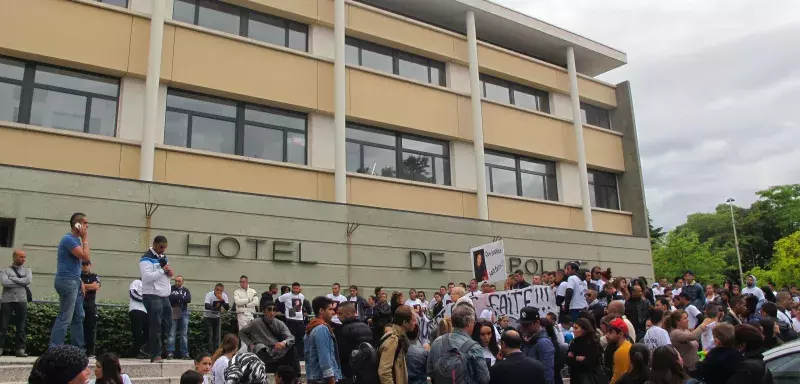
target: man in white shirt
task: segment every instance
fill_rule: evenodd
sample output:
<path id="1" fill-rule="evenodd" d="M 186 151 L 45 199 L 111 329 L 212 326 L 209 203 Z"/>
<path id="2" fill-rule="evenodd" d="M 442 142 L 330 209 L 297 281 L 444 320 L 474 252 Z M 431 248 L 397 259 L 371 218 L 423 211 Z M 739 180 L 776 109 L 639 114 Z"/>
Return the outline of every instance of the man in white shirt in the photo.
<path id="1" fill-rule="evenodd" d="M 418 298 L 416 290 L 412 288 L 412 289 L 409 290 L 409 299 L 405 301 L 405 305 L 412 307 L 415 311 L 419 311 L 421 309 L 422 305 L 422 301 Z"/>
<path id="2" fill-rule="evenodd" d="M 213 291 L 207 293 L 204 299 L 204 304 L 205 310 L 203 314 L 204 321 L 209 338 L 208 341 L 208 351 L 215 351 L 219 347 L 221 330 L 221 313 L 224 309 L 226 311 L 230 309 L 228 296 L 224 291 L 224 285 L 221 283 L 217 283 Z"/>
<path id="3" fill-rule="evenodd" d="M 703 313 L 695 306 L 691 302 L 688 294 L 682 292 L 678 297 L 679 308 L 682 308 L 688 314 L 689 327 L 690 331 L 694 329 L 703 321 L 704 317 Z"/>
<path id="4" fill-rule="evenodd" d="M 453 288 L 456 286 L 453 282 L 449 282 L 447 288 L 447 292 L 443 297 L 443 301 L 444 305 L 446 305 L 454 301 L 451 296 Z"/>
<path id="5" fill-rule="evenodd" d="M 334 314 L 331 321 L 337 324 L 342 324 L 338 317 L 338 308 L 341 303 L 349 301 L 348 298 L 341 294 L 341 287 L 339 283 L 334 283 L 332 286 L 332 293 L 325 296 L 333 301 L 333 306 Z"/>
<path id="6" fill-rule="evenodd" d="M 659 283 L 653 283 L 651 288 L 653 296 L 655 297 L 664 295 L 664 289 L 660 287 Z"/>
<path id="7" fill-rule="evenodd" d="M 744 296 L 750 295 L 754 296 L 758 298 L 758 302 L 756 310 L 759 311 L 761 307 L 765 300 L 765 296 L 763 292 L 757 285 L 757 279 L 753 274 L 746 276 L 746 287 L 742 289 L 741 294 Z"/>
<path id="8" fill-rule="evenodd" d="M 577 321 L 580 311 L 585 309 L 589 306 L 585 298 L 587 288 L 583 281 L 579 276 L 584 274 L 578 272 L 579 267 L 577 263 L 571 262 L 566 265 L 565 271 L 568 277 L 567 279 L 566 290 L 563 297 L 564 301 L 563 307 L 568 310 L 573 322 Z"/>
<path id="9" fill-rule="evenodd" d="M 652 309 L 650 313 L 649 319 L 652 325 L 647 331 L 643 339 L 643 342 L 652 353 L 656 348 L 667 345 L 671 345 L 671 340 L 667 331 L 663 329 L 662 325 L 664 313 L 661 309 Z"/>
<path id="10" fill-rule="evenodd" d="M 303 303 L 305 299 L 300 286 L 299 282 L 294 282 L 291 287 L 291 291 L 281 295 L 278 299 L 279 302 L 284 303 L 285 309 L 286 324 L 295 339 L 295 345 L 297 356 L 304 356 L 304 342 L 305 324 L 303 320 Z"/>
<path id="11" fill-rule="evenodd" d="M 171 291 L 170 280 L 174 274 L 164 253 L 168 245 L 166 237 L 160 235 L 155 237 L 153 245 L 140 259 L 139 266 L 141 275 L 143 303 L 148 313 L 149 335 L 148 344 L 151 362 L 162 362 L 162 340 L 166 339 L 172 325 L 172 310 L 169 298 Z"/>
<path id="12" fill-rule="evenodd" d="M 240 277 L 240 286 L 234 292 L 234 302 L 236 306 L 238 329 L 243 329 L 246 324 L 252 320 L 253 320 L 255 309 L 258 305 L 260 299 L 256 290 L 251 288 L 250 289 L 248 278 L 245 274 Z"/>
<path id="13" fill-rule="evenodd" d="M 792 298 L 790 293 L 785 291 L 781 291 L 776 294 L 777 318 L 778 320 L 788 325 L 792 326 L 792 318 L 791 314 Z"/>
<path id="14" fill-rule="evenodd" d="M 131 329 L 133 344 L 129 350 L 127 356 L 144 359 L 149 358 L 149 354 L 142 349 L 147 342 L 149 329 L 147 319 L 147 312 L 143 303 L 143 299 L 141 294 L 142 280 L 136 279 L 129 285 L 129 316 L 131 324 Z"/>
<path id="15" fill-rule="evenodd" d="M 672 294 L 673 298 L 678 296 L 682 292 L 683 282 L 682 278 L 676 278 L 674 281 L 674 289 L 672 290 Z"/>
<path id="16" fill-rule="evenodd" d="M 702 347 L 705 352 L 709 352 L 713 348 L 715 347 L 714 338 L 712 331 L 715 326 L 719 323 L 719 308 L 715 305 L 708 305 L 705 310 L 705 316 L 711 319 L 715 319 L 715 321 L 708 324 L 704 330 L 701 335 L 701 341 Z"/>
<path id="17" fill-rule="evenodd" d="M 591 273 L 591 283 L 595 285 L 596 287 L 596 291 L 598 292 L 602 292 L 604 287 L 605 283 L 602 278 L 602 271 L 600 267 L 596 266 L 592 268 Z"/>

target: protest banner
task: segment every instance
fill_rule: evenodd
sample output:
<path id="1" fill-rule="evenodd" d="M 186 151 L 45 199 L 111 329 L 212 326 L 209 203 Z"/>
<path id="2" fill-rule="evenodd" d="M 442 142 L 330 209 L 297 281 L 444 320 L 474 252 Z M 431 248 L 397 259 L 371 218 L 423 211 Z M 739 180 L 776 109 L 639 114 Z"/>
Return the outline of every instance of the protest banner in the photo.
<path id="1" fill-rule="evenodd" d="M 491 283 L 500 281 L 504 281 L 507 277 L 506 268 L 506 260 L 504 250 L 504 245 L 502 240 L 492 243 L 486 244 L 470 249 L 470 253 L 472 262 L 474 278 L 479 282 L 484 281 Z"/>
<path id="2" fill-rule="evenodd" d="M 502 316 L 508 316 L 515 323 L 519 318 L 521 309 L 525 307 L 532 307 L 537 309 L 542 317 L 551 312 L 559 315 L 559 309 L 555 302 L 555 293 L 553 289 L 548 286 L 532 286 L 522 289 L 496 292 L 488 294 L 479 293 L 471 296 L 472 302 L 478 316 L 485 309 L 491 310 L 496 319 Z M 451 314 L 454 303 L 449 303 L 432 319 L 427 323 L 428 327 L 428 331 L 426 335 L 431 333 L 437 328 L 440 321 Z"/>

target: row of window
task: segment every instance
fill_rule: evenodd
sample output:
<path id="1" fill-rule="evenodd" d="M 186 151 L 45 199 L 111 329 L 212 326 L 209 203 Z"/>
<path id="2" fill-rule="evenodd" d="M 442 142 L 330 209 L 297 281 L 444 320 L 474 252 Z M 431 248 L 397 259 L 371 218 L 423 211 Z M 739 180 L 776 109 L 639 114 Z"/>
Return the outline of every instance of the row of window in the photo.
<path id="1" fill-rule="evenodd" d="M 177 90 L 169 88 L 166 101 L 164 144 L 302 165 L 307 164 L 307 114 L 300 113 Z M 119 79 L 0 57 L 0 120 L 29 124 L 115 137 L 119 92 Z M 347 171 L 444 185 L 451 185 L 449 142 L 349 123 L 346 132 Z M 486 156 L 487 189 L 495 193 L 558 201 L 555 163 L 513 155 L 487 151 Z M 613 174 L 591 172 L 590 177 L 592 206 L 618 209 L 616 179 Z"/>

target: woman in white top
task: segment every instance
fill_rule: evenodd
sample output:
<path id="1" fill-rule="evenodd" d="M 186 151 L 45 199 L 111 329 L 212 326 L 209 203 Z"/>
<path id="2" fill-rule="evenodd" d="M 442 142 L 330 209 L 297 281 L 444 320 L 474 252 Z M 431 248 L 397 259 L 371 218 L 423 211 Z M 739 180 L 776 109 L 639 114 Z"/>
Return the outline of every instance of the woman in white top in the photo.
<path id="1" fill-rule="evenodd" d="M 238 337 L 234 334 L 229 334 L 225 335 L 221 345 L 214 353 L 211 358 L 213 365 L 211 371 L 212 380 L 211 381 L 212 384 L 225 384 L 225 371 L 229 364 L 230 359 L 238 352 L 240 342 Z"/>
<path id="2" fill-rule="evenodd" d="M 212 362 L 211 356 L 207 352 L 202 352 L 197 355 L 194 360 L 195 366 L 195 371 L 199 373 L 203 376 L 204 380 L 204 384 L 211 384 L 210 377 Z"/>
<path id="3" fill-rule="evenodd" d="M 131 384 L 130 378 L 125 374 L 121 374 L 121 367 L 117 356 L 112 353 L 107 353 L 101 355 L 96 358 L 94 372 L 96 379 L 89 380 L 88 384 L 103 384 L 108 383 Z"/>
<path id="4" fill-rule="evenodd" d="M 705 292 L 705 301 L 706 305 L 713 303 L 714 300 L 717 296 L 714 289 L 713 285 L 709 284 L 710 285 L 706 285 Z"/>
<path id="5" fill-rule="evenodd" d="M 490 321 L 483 319 L 477 321 L 474 328 L 472 336 L 473 340 L 477 341 L 482 346 L 484 360 L 486 361 L 488 367 L 494 365 L 500 352 L 495 335 L 494 327 Z"/>

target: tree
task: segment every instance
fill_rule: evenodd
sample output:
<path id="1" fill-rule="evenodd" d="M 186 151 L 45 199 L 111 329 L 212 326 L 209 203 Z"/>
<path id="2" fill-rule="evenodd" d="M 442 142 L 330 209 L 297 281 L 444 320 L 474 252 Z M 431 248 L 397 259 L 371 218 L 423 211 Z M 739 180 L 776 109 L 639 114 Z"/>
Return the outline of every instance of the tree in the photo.
<path id="1" fill-rule="evenodd" d="M 416 181 L 428 182 L 432 181 L 431 174 L 431 167 L 429 163 L 431 157 L 413 155 L 404 158 L 402 162 L 403 178 Z"/>
<path id="2" fill-rule="evenodd" d="M 654 250 L 661 246 L 662 239 L 666 234 L 662 227 L 654 227 L 652 217 L 647 210 L 648 220 L 649 231 L 650 235 L 651 247 Z"/>
<path id="3" fill-rule="evenodd" d="M 697 234 L 689 230 L 679 230 L 675 229 L 667 234 L 661 246 L 653 251 L 653 261 L 656 278 L 665 278 L 669 280 L 675 277 L 683 275 L 686 270 L 692 270 L 697 280 L 705 284 L 722 283 L 725 279 L 724 272 L 729 268 L 722 253 L 713 251 L 711 242 L 701 243 Z"/>
<path id="4" fill-rule="evenodd" d="M 768 270 L 757 267 L 748 272 L 754 274 L 761 282 L 772 281 L 779 287 L 786 286 L 800 281 L 800 229 L 793 234 L 781 239 L 775 245 L 774 256 Z"/>
<path id="5" fill-rule="evenodd" d="M 778 229 L 787 236 L 795 232 L 800 229 L 800 184 L 793 184 L 770 187 L 766 190 L 760 191 L 756 193 L 760 198 L 759 202 L 763 203 L 765 211 L 771 211 L 775 218 Z"/>

